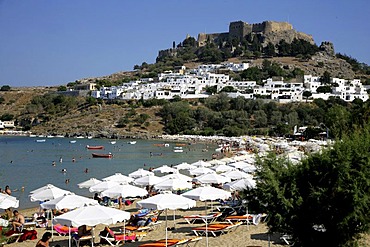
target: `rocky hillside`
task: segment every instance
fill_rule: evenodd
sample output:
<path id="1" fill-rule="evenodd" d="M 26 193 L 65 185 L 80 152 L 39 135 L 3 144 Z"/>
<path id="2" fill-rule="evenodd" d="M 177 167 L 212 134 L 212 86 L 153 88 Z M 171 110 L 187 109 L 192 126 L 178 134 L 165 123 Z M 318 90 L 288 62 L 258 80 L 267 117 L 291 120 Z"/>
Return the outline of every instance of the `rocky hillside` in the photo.
<path id="1" fill-rule="evenodd" d="M 57 88 L 34 87 L 36 88 L 12 88 L 11 91 L 4 92 L 0 92 L 0 97 L 4 99 L 0 106 L 0 116 L 7 114 L 13 115 L 15 120 L 19 122 L 26 120 L 39 124 L 32 126 L 31 131 L 37 134 L 53 134 L 68 135 L 72 136 L 77 135 L 88 135 L 111 138 L 115 136 L 126 137 L 133 137 L 138 136 L 144 138 L 162 134 L 163 125 L 160 122 L 160 118 L 155 115 L 159 109 L 158 107 L 147 108 L 135 107 L 133 112 L 133 108 L 126 104 L 103 104 L 85 105 L 86 98 L 77 98 L 78 105 L 68 110 L 62 114 L 47 114 L 41 109 L 30 109 L 30 104 L 35 97 L 58 91 Z M 128 114 L 131 114 L 132 123 L 120 128 L 117 125 L 120 119 Z M 147 115 L 147 124 L 141 124 L 134 121 L 135 117 L 142 115 Z M 49 119 L 45 123 L 41 120 L 40 116 Z"/>

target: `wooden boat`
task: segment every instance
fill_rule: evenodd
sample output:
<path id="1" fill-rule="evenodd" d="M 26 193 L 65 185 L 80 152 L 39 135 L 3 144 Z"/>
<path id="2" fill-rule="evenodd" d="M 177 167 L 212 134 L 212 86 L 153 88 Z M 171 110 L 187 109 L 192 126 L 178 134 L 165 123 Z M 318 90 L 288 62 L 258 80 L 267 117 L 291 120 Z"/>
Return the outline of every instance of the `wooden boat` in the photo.
<path id="1" fill-rule="evenodd" d="M 113 154 L 109 153 L 108 154 L 104 154 L 92 153 L 92 157 L 95 158 L 112 158 L 113 156 Z"/>
<path id="2" fill-rule="evenodd" d="M 86 148 L 90 150 L 100 150 L 104 149 L 104 146 L 94 146 L 86 145 Z"/>
<path id="3" fill-rule="evenodd" d="M 186 146 L 188 144 L 182 143 L 177 143 L 174 145 L 179 146 Z"/>
<path id="4" fill-rule="evenodd" d="M 161 147 L 165 145 L 166 144 L 159 143 L 157 144 L 152 144 L 155 146 Z"/>

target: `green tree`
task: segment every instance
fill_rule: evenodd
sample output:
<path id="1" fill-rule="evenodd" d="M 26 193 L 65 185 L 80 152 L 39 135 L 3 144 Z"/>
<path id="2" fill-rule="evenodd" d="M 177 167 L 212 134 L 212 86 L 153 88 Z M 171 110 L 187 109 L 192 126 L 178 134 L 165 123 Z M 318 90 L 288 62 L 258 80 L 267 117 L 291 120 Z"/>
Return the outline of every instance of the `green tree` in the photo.
<path id="1" fill-rule="evenodd" d="M 370 182 L 370 143 L 369 127 L 348 136 L 337 142 L 332 147 L 311 155 L 299 165 L 293 165 L 288 161 L 270 154 L 266 159 L 257 161 L 257 190 L 245 191 L 244 196 L 250 201 L 249 206 L 270 213 L 266 223 L 272 232 L 284 232 L 292 235 L 297 245 L 302 247 L 311 246 L 359 246 L 355 244 L 363 232 L 367 233 L 370 228 L 370 216 L 367 212 L 370 204 Z"/>
<path id="2" fill-rule="evenodd" d="M 326 115 L 325 119 L 325 123 L 327 127 L 328 127 L 330 131 L 330 135 L 334 137 L 340 138 L 350 131 L 350 126 L 351 116 L 350 112 L 346 109 L 346 107 L 339 105 L 335 105 L 329 109 Z"/>
<path id="3" fill-rule="evenodd" d="M 307 103 L 308 98 L 312 96 L 312 93 L 309 91 L 304 91 L 302 94 L 302 95 L 306 100 Z"/>
<path id="4" fill-rule="evenodd" d="M 10 91 L 11 89 L 12 88 L 8 85 L 3 85 L 0 89 L 0 91 Z"/>
<path id="5" fill-rule="evenodd" d="M 236 92 L 237 90 L 232 86 L 226 86 L 222 88 L 220 92 Z"/>
<path id="6" fill-rule="evenodd" d="M 272 57 L 276 55 L 275 48 L 275 47 L 270 41 L 264 49 L 264 52 L 266 56 Z"/>
<path id="7" fill-rule="evenodd" d="M 1 121 L 10 121 L 14 119 L 14 115 L 12 114 L 7 113 L 3 114 L 0 118 Z"/>
<path id="8" fill-rule="evenodd" d="M 242 79 L 247 80 L 256 81 L 257 83 L 262 81 L 262 73 L 260 69 L 256 67 L 251 67 L 247 69 L 242 71 L 240 75 Z"/>
<path id="9" fill-rule="evenodd" d="M 259 128 L 262 127 L 266 127 L 267 125 L 267 117 L 266 113 L 262 110 L 258 110 L 253 113 L 254 117 L 255 125 L 255 127 Z"/>
<path id="10" fill-rule="evenodd" d="M 327 71 L 326 70 L 320 78 L 320 81 L 324 84 L 328 85 L 331 84 L 331 74 Z"/>
<path id="11" fill-rule="evenodd" d="M 63 85 L 62 85 L 58 87 L 57 91 L 67 91 L 67 87 Z"/>
<path id="12" fill-rule="evenodd" d="M 206 86 L 205 91 L 210 94 L 212 95 L 217 93 L 217 86 L 216 85 L 214 86 Z"/>
<path id="13" fill-rule="evenodd" d="M 331 93 L 332 91 L 331 86 L 319 86 L 316 90 L 317 93 Z"/>

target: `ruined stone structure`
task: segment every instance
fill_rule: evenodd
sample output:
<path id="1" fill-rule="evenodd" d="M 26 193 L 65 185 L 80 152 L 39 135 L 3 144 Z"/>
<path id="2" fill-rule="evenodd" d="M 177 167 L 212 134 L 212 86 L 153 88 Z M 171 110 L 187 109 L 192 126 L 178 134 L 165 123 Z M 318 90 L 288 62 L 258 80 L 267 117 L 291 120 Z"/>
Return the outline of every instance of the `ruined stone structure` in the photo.
<path id="1" fill-rule="evenodd" d="M 307 40 L 311 43 L 314 43 L 312 36 L 296 31 L 290 23 L 284 22 L 266 21 L 261 23 L 249 24 L 240 20 L 235 22 L 231 22 L 229 26 L 229 32 L 225 33 L 218 33 L 210 34 L 200 33 L 198 36 L 198 47 L 204 46 L 207 42 L 212 42 L 216 43 L 230 39 L 236 38 L 238 39 L 242 39 L 249 34 L 258 34 L 262 37 L 263 41 L 263 46 L 269 42 L 276 44 L 282 39 L 285 39 L 288 43 L 292 42 L 294 38 Z"/>
<path id="2" fill-rule="evenodd" d="M 228 32 L 220 33 L 214 33 L 210 34 L 202 33 L 198 34 L 197 43 L 198 47 L 206 46 L 207 42 L 211 42 L 216 44 L 220 44 L 227 41 L 235 38 L 240 40 L 244 39 L 247 35 L 252 34 L 258 35 L 258 37 L 263 47 L 264 47 L 270 42 L 274 45 L 278 44 L 283 38 L 287 43 L 291 43 L 295 39 L 302 39 L 314 44 L 314 41 L 311 35 L 296 31 L 290 23 L 285 22 L 265 21 L 261 23 L 248 24 L 248 23 L 241 21 L 230 22 Z M 159 57 L 176 56 L 178 49 L 182 49 L 181 48 L 173 48 L 159 51 Z"/>

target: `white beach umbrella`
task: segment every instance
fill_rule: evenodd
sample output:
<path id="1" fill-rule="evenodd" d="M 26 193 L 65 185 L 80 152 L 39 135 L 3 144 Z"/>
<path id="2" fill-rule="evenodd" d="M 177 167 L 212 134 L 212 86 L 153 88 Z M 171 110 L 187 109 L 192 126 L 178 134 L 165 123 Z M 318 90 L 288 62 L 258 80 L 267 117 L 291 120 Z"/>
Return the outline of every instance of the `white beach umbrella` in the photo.
<path id="1" fill-rule="evenodd" d="M 154 186 L 155 189 L 160 190 L 174 190 L 191 189 L 193 184 L 184 180 L 178 179 L 167 179 L 155 185 Z"/>
<path id="2" fill-rule="evenodd" d="M 102 196 L 106 196 L 112 198 L 118 198 L 121 196 L 125 198 L 136 197 L 143 197 L 147 195 L 148 194 L 147 190 L 131 185 L 125 184 L 120 184 L 109 189 L 102 191 L 101 194 Z"/>
<path id="3" fill-rule="evenodd" d="M 223 175 L 227 177 L 228 177 L 233 180 L 237 180 L 245 178 L 250 178 L 253 176 L 251 175 L 246 173 L 238 170 L 231 170 L 233 171 L 226 172 L 221 175 Z"/>
<path id="4" fill-rule="evenodd" d="M 36 190 L 34 190 L 33 193 L 30 194 L 29 197 L 32 202 L 38 201 L 42 201 L 51 200 L 62 196 L 67 194 L 71 194 L 72 192 L 65 190 L 59 188 L 52 185 L 48 185 Z"/>
<path id="5" fill-rule="evenodd" d="M 196 200 L 203 201 L 205 201 L 205 207 L 207 210 L 207 200 L 226 199 L 230 197 L 231 193 L 221 189 L 219 189 L 212 187 L 200 187 L 189 191 L 182 194 L 182 196 Z M 206 222 L 206 246 L 208 246 L 208 241 L 207 220 L 207 216 L 205 216 Z"/>
<path id="6" fill-rule="evenodd" d="M 225 164 L 221 164 L 219 165 L 218 165 L 214 167 L 210 168 L 216 171 L 218 173 L 226 172 L 231 170 L 234 168 L 230 166 Z"/>
<path id="7" fill-rule="evenodd" d="M 3 209 L 14 208 L 18 208 L 19 206 L 19 200 L 18 200 L 14 197 L 7 194 L 0 193 L 0 208 Z"/>
<path id="8" fill-rule="evenodd" d="M 154 175 L 154 173 L 147 170 L 142 169 L 144 168 L 139 168 L 139 169 L 129 174 L 128 176 L 135 179 L 138 178 L 151 175 Z"/>
<path id="9" fill-rule="evenodd" d="M 186 192 L 182 194 L 182 196 L 195 200 L 204 201 L 208 200 L 212 200 L 223 199 L 223 200 L 227 199 L 231 197 L 231 193 L 227 191 L 220 189 L 208 186 L 204 186 L 206 187 L 200 187 Z"/>
<path id="10" fill-rule="evenodd" d="M 168 209 L 172 210 L 181 209 L 188 209 L 196 206 L 196 201 L 189 199 L 179 195 L 173 194 L 159 194 L 137 202 L 137 206 L 144 208 L 160 210 Z"/>
<path id="11" fill-rule="evenodd" d="M 185 162 L 184 162 L 180 164 L 175 166 L 176 169 L 179 170 L 191 170 L 197 168 L 196 166 L 189 164 Z"/>
<path id="12" fill-rule="evenodd" d="M 87 205 L 99 205 L 98 201 L 82 196 L 77 195 L 73 194 L 68 194 L 40 204 L 40 207 L 44 209 L 54 209 L 61 210 L 65 208 L 69 209 L 73 209 Z"/>
<path id="13" fill-rule="evenodd" d="M 192 178 L 188 176 L 181 174 L 177 172 L 175 173 L 166 175 L 166 176 L 161 177 L 163 180 L 168 179 L 174 179 L 183 180 L 189 182 L 193 181 L 192 180 Z"/>
<path id="14" fill-rule="evenodd" d="M 242 170 L 243 171 L 247 173 L 252 173 L 256 171 L 257 169 L 254 165 L 248 164 L 248 166 L 243 167 Z"/>
<path id="15" fill-rule="evenodd" d="M 215 171 L 209 168 L 205 167 L 199 167 L 195 169 L 189 171 L 190 175 L 195 175 L 197 176 L 210 173 L 215 173 Z"/>
<path id="16" fill-rule="evenodd" d="M 166 165 L 163 165 L 163 166 L 156 168 L 153 170 L 154 172 L 165 173 L 173 173 L 177 172 L 177 169 L 170 167 Z"/>
<path id="17" fill-rule="evenodd" d="M 238 180 L 228 183 L 224 184 L 223 187 L 225 190 L 232 191 L 241 191 L 248 188 L 255 188 L 256 184 L 255 180 L 251 178 L 247 178 Z"/>
<path id="18" fill-rule="evenodd" d="M 211 164 L 202 160 L 199 160 L 196 162 L 190 164 L 197 167 L 208 167 L 212 166 Z"/>
<path id="19" fill-rule="evenodd" d="M 90 188 L 90 187 L 102 182 L 102 181 L 95 178 L 90 178 L 90 179 L 85 181 L 78 184 L 77 184 L 79 188 Z"/>
<path id="20" fill-rule="evenodd" d="M 147 186 L 147 185 L 151 186 L 156 184 L 162 181 L 163 181 L 163 179 L 162 177 L 154 176 L 146 176 L 144 177 L 139 178 L 135 180 L 134 179 L 134 184 L 142 186 Z"/>
<path id="21" fill-rule="evenodd" d="M 28 193 L 32 194 L 37 193 L 39 192 L 47 189 L 57 188 L 59 188 L 51 184 L 47 184 L 47 185 L 41 187 L 37 189 L 33 190 Z"/>
<path id="22" fill-rule="evenodd" d="M 119 185 L 121 183 L 114 181 L 104 181 L 102 182 L 90 187 L 89 190 L 91 192 L 100 192 L 106 190 L 115 186 Z"/>
<path id="23" fill-rule="evenodd" d="M 208 161 L 209 164 L 214 165 L 224 165 L 227 163 L 225 162 L 220 160 L 214 159 L 210 161 Z"/>
<path id="24" fill-rule="evenodd" d="M 174 194 L 159 194 L 137 202 L 137 206 L 145 208 L 161 210 L 165 210 L 166 216 L 165 234 L 166 236 L 166 247 L 167 245 L 168 234 L 167 219 L 167 209 L 173 210 L 180 209 L 188 209 L 196 206 L 196 201 Z"/>
<path id="25" fill-rule="evenodd" d="M 235 161 L 231 158 L 227 157 L 226 157 L 219 160 L 226 163 L 224 164 L 227 164 Z"/>
<path id="26" fill-rule="evenodd" d="M 203 184 L 210 184 L 214 183 L 217 184 L 221 184 L 226 183 L 231 181 L 231 179 L 227 177 L 214 173 L 207 173 L 209 174 L 205 174 L 198 177 L 194 178 L 194 180 Z"/>
<path id="27" fill-rule="evenodd" d="M 133 181 L 134 179 L 120 173 L 115 173 L 115 174 L 102 179 L 104 181 L 112 181 L 122 183 L 129 183 Z"/>
<path id="28" fill-rule="evenodd" d="M 52 220 L 52 224 L 58 224 L 65 225 L 69 227 L 73 226 L 74 227 L 78 227 L 84 225 L 94 227 L 99 224 L 109 225 L 114 224 L 118 222 L 122 222 L 130 218 L 130 213 L 120 210 L 114 208 L 106 207 L 99 205 L 92 206 L 84 206 L 72 211 L 68 212 L 56 217 Z M 70 245 L 70 238 L 69 240 L 69 247 Z M 92 245 L 93 247 L 93 240 Z"/>
<path id="29" fill-rule="evenodd" d="M 243 161 L 236 161 L 238 162 L 230 163 L 229 162 L 229 166 L 239 169 L 243 169 L 245 167 L 249 166 L 249 164 Z"/>

